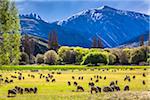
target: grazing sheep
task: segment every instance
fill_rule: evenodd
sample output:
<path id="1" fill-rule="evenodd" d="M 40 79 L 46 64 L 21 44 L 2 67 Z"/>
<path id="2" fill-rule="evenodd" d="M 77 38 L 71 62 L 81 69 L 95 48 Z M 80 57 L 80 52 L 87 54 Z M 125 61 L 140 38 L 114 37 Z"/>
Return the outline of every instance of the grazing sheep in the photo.
<path id="1" fill-rule="evenodd" d="M 79 84 L 76 82 L 74 82 L 74 85 L 77 86 Z"/>
<path id="2" fill-rule="evenodd" d="M 56 82 L 55 78 L 54 80 L 53 78 L 51 82 Z"/>
<path id="3" fill-rule="evenodd" d="M 35 88 L 34 86 L 33 93 L 36 94 L 38 90 L 36 86 Z"/>
<path id="4" fill-rule="evenodd" d="M 92 82 L 89 82 L 88 84 L 89 86 L 93 86 L 96 85 Z"/>
<path id="5" fill-rule="evenodd" d="M 17 93 L 15 89 L 11 89 L 13 90 L 8 90 L 8 97 L 15 97 Z"/>
<path id="6" fill-rule="evenodd" d="M 83 76 L 82 75 L 81 80 L 83 80 Z"/>
<path id="7" fill-rule="evenodd" d="M 9 83 L 9 82 L 6 78 L 5 83 Z"/>
<path id="8" fill-rule="evenodd" d="M 131 80 L 129 77 L 128 81 L 130 82 Z"/>
<path id="9" fill-rule="evenodd" d="M 124 88 L 124 91 L 129 91 L 129 86 L 127 84 Z"/>
<path id="10" fill-rule="evenodd" d="M 23 88 L 20 89 L 20 94 L 23 94 Z"/>
<path id="11" fill-rule="evenodd" d="M 24 90 L 26 93 L 30 93 L 30 89 L 28 88 L 24 88 Z"/>
<path id="12" fill-rule="evenodd" d="M 103 89 L 103 92 L 113 92 L 113 89 L 110 87 L 109 86 L 105 86 Z"/>
<path id="13" fill-rule="evenodd" d="M 116 85 L 115 84 L 115 82 L 113 80 L 111 83 L 110 81 L 110 86 Z"/>
<path id="14" fill-rule="evenodd" d="M 106 80 L 106 76 L 105 75 L 104 80 Z"/>
<path id="15" fill-rule="evenodd" d="M 133 79 L 135 79 L 135 75 L 134 74 Z"/>
<path id="16" fill-rule="evenodd" d="M 118 84 L 118 80 L 115 81 L 116 85 Z"/>
<path id="17" fill-rule="evenodd" d="M 11 78 L 17 78 L 17 77 L 12 75 Z"/>
<path id="18" fill-rule="evenodd" d="M 92 81 L 94 79 L 91 78 L 90 80 Z"/>
<path id="19" fill-rule="evenodd" d="M 124 78 L 124 81 L 128 80 L 130 82 L 131 81 L 130 76 L 125 75 L 127 76 Z"/>
<path id="20" fill-rule="evenodd" d="M 34 89 L 33 88 L 29 88 L 30 93 L 32 93 L 33 92 L 34 94 Z"/>
<path id="21" fill-rule="evenodd" d="M 143 85 L 147 84 L 146 83 L 145 80 L 142 81 Z"/>
<path id="22" fill-rule="evenodd" d="M 1 82 L 5 79 L 2 78 L 0 78 L 0 82 Z"/>
<path id="23" fill-rule="evenodd" d="M 31 78 L 35 78 L 35 76 L 33 75 L 31 75 Z"/>
<path id="24" fill-rule="evenodd" d="M 101 88 L 98 86 L 95 87 L 98 89 L 98 92 L 101 92 Z"/>
<path id="25" fill-rule="evenodd" d="M 143 77 L 146 77 L 145 73 L 143 73 Z"/>
<path id="26" fill-rule="evenodd" d="M 28 74 L 28 77 L 30 77 L 30 74 Z"/>
<path id="27" fill-rule="evenodd" d="M 61 74 L 61 72 L 57 72 L 57 74 Z"/>
<path id="28" fill-rule="evenodd" d="M 50 81 L 47 77 L 46 80 L 46 82 L 49 82 Z"/>
<path id="29" fill-rule="evenodd" d="M 95 83 L 99 82 L 98 78 L 95 82 L 97 82 Z"/>
<path id="30" fill-rule="evenodd" d="M 91 85 L 91 90 L 90 91 L 92 95 L 94 90 L 95 93 L 98 93 L 98 89 L 96 87 L 92 86 Z"/>
<path id="31" fill-rule="evenodd" d="M 72 77 L 73 81 L 75 78 L 73 75 Z"/>
<path id="32" fill-rule="evenodd" d="M 10 80 L 9 83 L 13 83 L 13 80 Z"/>
<path id="33" fill-rule="evenodd" d="M 42 74 L 40 74 L 40 80 L 42 78 Z"/>
<path id="34" fill-rule="evenodd" d="M 78 77 L 78 80 L 80 80 L 80 77 Z"/>
<path id="35" fill-rule="evenodd" d="M 77 86 L 76 92 L 77 91 L 78 92 L 79 91 L 84 92 L 84 88 L 81 86 Z"/>
<path id="36" fill-rule="evenodd" d="M 119 91 L 120 91 L 120 87 L 118 86 L 114 86 L 114 90 Z"/>
<path id="37" fill-rule="evenodd" d="M 96 77 L 97 78 L 99 78 L 98 74 Z"/>
<path id="38" fill-rule="evenodd" d="M 99 76 L 100 79 L 103 79 L 101 78 L 103 77 Z"/>
<path id="39" fill-rule="evenodd" d="M 92 82 L 89 82 L 88 85 L 92 87 L 92 86 L 96 85 Z"/>
<path id="40" fill-rule="evenodd" d="M 23 88 L 16 86 L 15 87 L 16 91 L 17 89 L 17 93 L 23 94 Z"/>
<path id="41" fill-rule="evenodd" d="M 69 87 L 71 84 L 71 82 L 70 81 L 67 82 L 68 84 Z"/>
<path id="42" fill-rule="evenodd" d="M 18 80 L 21 80 L 22 78 L 21 74 L 19 77 L 18 75 Z"/>

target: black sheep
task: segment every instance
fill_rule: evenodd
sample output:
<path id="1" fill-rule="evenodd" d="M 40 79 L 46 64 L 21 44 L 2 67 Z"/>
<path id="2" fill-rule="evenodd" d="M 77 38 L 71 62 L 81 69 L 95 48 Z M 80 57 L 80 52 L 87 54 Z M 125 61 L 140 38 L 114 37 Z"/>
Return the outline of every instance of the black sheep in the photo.
<path id="1" fill-rule="evenodd" d="M 13 90 L 8 90 L 8 97 L 15 97 L 17 93 L 15 89 L 11 89 Z"/>
<path id="2" fill-rule="evenodd" d="M 70 81 L 67 82 L 68 84 L 69 87 L 71 84 L 71 82 Z"/>
<path id="3" fill-rule="evenodd" d="M 76 92 L 77 91 L 78 92 L 79 91 L 84 92 L 84 88 L 81 86 L 77 86 Z"/>
<path id="4" fill-rule="evenodd" d="M 103 89 L 103 92 L 113 92 L 113 89 L 110 87 L 109 86 L 105 86 Z"/>
<path id="5" fill-rule="evenodd" d="M 74 85 L 77 86 L 79 84 L 76 82 L 74 82 Z"/>
<path id="6" fill-rule="evenodd" d="M 129 91 L 129 86 L 127 84 L 124 88 L 124 91 Z"/>

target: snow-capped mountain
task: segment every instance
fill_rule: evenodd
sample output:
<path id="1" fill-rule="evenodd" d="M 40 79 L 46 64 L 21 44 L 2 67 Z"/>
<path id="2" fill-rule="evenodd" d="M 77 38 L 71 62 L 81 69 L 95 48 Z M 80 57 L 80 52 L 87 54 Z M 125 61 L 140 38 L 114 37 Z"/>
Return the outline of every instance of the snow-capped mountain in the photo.
<path id="1" fill-rule="evenodd" d="M 146 36 L 145 40 L 148 40 L 149 28 L 149 20 L 150 16 L 144 14 L 128 11 L 124 11 L 115 9 L 107 6 L 102 6 L 104 7 L 94 9 L 86 10 L 78 13 L 63 20 L 58 21 L 53 23 L 48 23 L 44 21 L 43 21 L 39 15 L 37 19 L 34 14 L 33 14 L 29 16 L 20 16 L 21 20 L 22 31 L 23 35 L 25 33 L 32 35 L 35 35 L 42 38 L 47 39 L 48 39 L 48 33 L 53 30 L 57 31 L 60 45 L 76 46 L 89 47 L 91 46 L 92 38 L 96 36 L 100 38 L 101 38 L 102 41 L 105 47 L 116 47 L 125 43 L 131 42 L 131 40 L 135 38 L 137 40 L 137 36 L 141 36 L 146 34 Z"/>

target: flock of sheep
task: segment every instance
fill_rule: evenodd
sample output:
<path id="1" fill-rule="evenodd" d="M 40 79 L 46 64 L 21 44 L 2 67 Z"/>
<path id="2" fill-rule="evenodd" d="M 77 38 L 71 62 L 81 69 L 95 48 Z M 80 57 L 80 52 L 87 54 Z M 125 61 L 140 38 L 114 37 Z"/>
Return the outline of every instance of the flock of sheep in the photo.
<path id="1" fill-rule="evenodd" d="M 38 70 L 33 70 L 38 73 L 38 77 L 33 74 L 29 74 L 26 76 L 25 77 L 21 71 L 15 71 L 13 75 L 12 73 L 10 76 L 10 78 L 2 76 L 4 75 L 2 74 L 0 74 L 0 84 L 10 84 L 14 83 L 14 79 L 20 80 L 18 81 L 25 80 L 27 78 L 31 78 L 36 79 L 34 78 L 43 79 L 46 81 L 44 82 L 51 82 L 55 84 L 56 81 L 55 74 L 57 74 L 61 75 L 62 73 L 63 72 L 59 72 L 55 73 L 56 72 L 49 73 L 45 75 L 46 74 L 39 73 Z M 93 93 L 108 92 L 121 91 L 121 89 L 118 83 L 120 81 L 116 80 L 111 81 L 109 85 L 101 87 L 94 84 L 98 83 L 101 80 L 107 80 L 107 76 L 95 75 L 93 76 L 91 76 L 89 82 L 87 84 L 89 87 L 89 91 L 92 95 Z M 14 88 L 8 90 L 8 93 L 7 97 L 14 97 L 18 94 L 24 94 L 29 93 L 29 94 L 33 93 L 34 94 L 38 93 L 38 87 L 32 87 L 28 88 L 26 87 L 24 88 L 19 86 L 15 86 Z M 67 76 L 72 78 L 72 80 L 71 81 L 67 81 L 66 85 L 70 86 L 74 86 L 76 89 L 77 90 L 72 90 L 72 92 L 85 92 L 85 90 L 83 86 L 78 83 L 78 80 L 83 81 L 84 81 L 85 76 Z M 126 75 L 123 77 L 124 81 L 128 81 L 129 82 L 136 79 L 136 75 L 128 76 L 130 75 Z M 123 89 L 123 91 L 129 91 L 130 89 L 129 85 L 125 85 Z M 142 84 L 145 85 L 146 85 L 146 81 L 144 80 L 142 80 Z M 142 75 L 142 77 L 146 77 L 146 73 L 143 72 Z M 102 71 L 107 71 L 110 69 L 102 69 Z M 118 70 L 112 70 L 116 72 Z M 94 71 L 94 69 L 90 69 L 93 71 Z M 148 69 L 144 69 L 145 71 Z M 129 69 L 132 70 L 134 69 Z"/>

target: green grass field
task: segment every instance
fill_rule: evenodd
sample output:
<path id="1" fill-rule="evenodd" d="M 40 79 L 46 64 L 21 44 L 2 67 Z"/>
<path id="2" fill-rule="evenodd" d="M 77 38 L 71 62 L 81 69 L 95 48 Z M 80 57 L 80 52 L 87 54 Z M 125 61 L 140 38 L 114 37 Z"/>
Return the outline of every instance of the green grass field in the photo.
<path id="1" fill-rule="evenodd" d="M 150 68 L 150 66 L 123 66 L 117 65 L 119 66 L 113 65 L 105 66 L 107 65 L 103 66 L 90 66 L 90 67 L 82 65 L 54 65 L 50 66 L 44 65 L 25 65 L 19 66 L 21 65 L 17 66 L 12 66 L 14 65 L 10 66 L 0 66 L 0 70 L 38 70 L 36 69 L 43 70 L 62 70 L 77 69 L 86 69 L 95 68 L 100 69 L 104 68 L 113 69 L 128 69 L 132 68 L 139 69 Z"/>
<path id="2" fill-rule="evenodd" d="M 149 87 L 150 81 L 150 77 L 149 72 L 150 74 L 149 66 L 123 66 L 105 66 L 93 67 L 77 66 L 70 65 L 66 66 L 16 66 L 4 66 L 0 67 L 0 72 L 3 76 L 3 78 L 8 77 L 8 79 L 11 79 L 10 75 L 17 75 L 15 76 L 19 75 L 14 73 L 20 70 L 23 74 L 24 77 L 25 75 L 25 80 L 22 80 L 14 79 L 14 83 L 5 84 L 4 82 L 0 82 L 0 100 L 101 100 L 113 98 L 115 99 L 118 98 L 124 98 L 128 99 L 129 98 L 132 100 L 136 98 L 136 99 L 145 98 L 145 100 L 146 100 L 150 99 L 149 95 L 150 85 Z M 99 79 L 99 82 L 94 84 L 101 87 L 108 86 L 111 81 L 119 80 L 118 81 L 118 86 L 120 86 L 121 90 L 120 92 L 107 93 L 101 92 L 103 93 L 94 94 L 90 94 L 90 87 L 88 86 L 88 82 L 90 82 L 90 78 L 92 77 L 93 78 L 93 82 L 95 82 L 96 78 L 94 78 L 94 75 L 98 75 L 103 77 L 106 76 L 107 78 L 106 80 L 102 79 Z M 19 86 L 24 88 L 27 87 L 32 87 L 36 86 L 38 89 L 38 93 L 36 94 L 22 94 L 24 95 L 19 94 L 18 93 L 16 97 L 10 98 L 7 97 L 7 93 L 8 89 L 11 89 L 15 87 L 15 86 Z M 50 74 L 53 72 L 55 73 L 53 75 L 56 80 L 57 81 L 53 83 L 51 82 L 46 82 L 45 78 L 40 79 L 39 77 L 39 73 L 41 73 L 45 75 Z M 76 90 L 76 87 L 72 85 L 74 81 L 75 81 L 85 89 L 85 92 L 72 92 L 72 90 Z M 125 85 L 129 85 L 130 89 L 130 92 L 123 92 L 123 89 Z M 124 78 L 127 74 L 131 77 L 131 82 L 125 81 L 124 82 Z M 35 75 L 35 78 L 28 77 L 28 74 L 32 74 Z M 84 77 L 84 79 L 82 80 L 78 80 L 79 75 Z M 39 69 L 38 72 L 31 72 L 31 70 L 36 70 L 34 69 Z M 72 83 L 71 86 L 68 86 L 67 83 L 69 81 Z M 143 85 L 142 82 L 144 79 L 147 85 Z M 141 76 L 144 72 L 146 75 L 146 77 Z M 108 72 L 103 68 L 109 68 Z M 137 76 L 135 77 L 137 78 L 133 79 L 132 78 L 133 75 Z M 72 79 L 72 76 L 75 76 L 75 80 Z M 57 72 L 61 72 L 61 74 L 56 74 Z M 135 68 L 131 71 L 130 68 Z M 148 68 L 145 71 L 144 68 Z M 91 70 L 94 69 L 94 71 Z"/>

